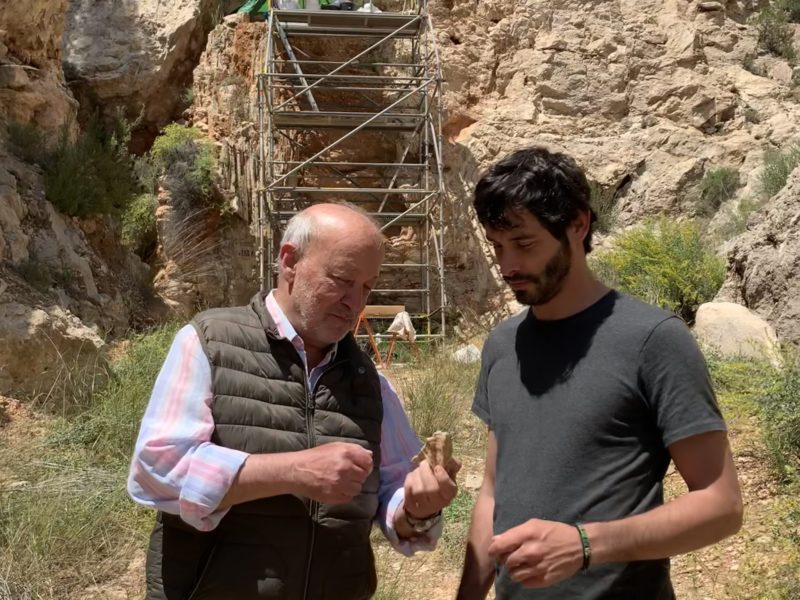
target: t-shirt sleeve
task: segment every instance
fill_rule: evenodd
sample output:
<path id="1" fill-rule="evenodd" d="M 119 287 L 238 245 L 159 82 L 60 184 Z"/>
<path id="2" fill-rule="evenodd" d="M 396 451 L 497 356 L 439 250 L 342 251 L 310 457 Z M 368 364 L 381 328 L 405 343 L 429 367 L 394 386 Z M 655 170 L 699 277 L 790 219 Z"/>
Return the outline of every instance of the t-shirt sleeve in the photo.
<path id="1" fill-rule="evenodd" d="M 679 317 L 671 317 L 658 324 L 643 345 L 640 355 L 640 382 L 646 399 L 654 412 L 663 442 L 666 447 L 682 439 L 709 431 L 726 431 L 726 426 L 717 404 L 706 362 L 694 337 L 684 322 Z"/>
<path id="2" fill-rule="evenodd" d="M 472 408 L 473 413 L 480 419 L 490 428 L 492 428 L 491 410 L 488 397 L 487 385 L 489 366 L 489 341 L 487 340 L 481 356 L 481 366 L 475 392 Z"/>

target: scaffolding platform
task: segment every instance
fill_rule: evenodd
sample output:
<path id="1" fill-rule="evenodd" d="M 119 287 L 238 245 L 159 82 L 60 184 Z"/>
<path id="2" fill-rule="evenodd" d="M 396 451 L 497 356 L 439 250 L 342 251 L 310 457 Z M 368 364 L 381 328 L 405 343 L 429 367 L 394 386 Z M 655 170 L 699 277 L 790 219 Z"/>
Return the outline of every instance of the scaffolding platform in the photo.
<path id="1" fill-rule="evenodd" d="M 290 217 L 314 203 L 344 199 L 365 209 L 376 221 L 389 240 L 380 282 L 369 302 L 372 306 L 406 306 L 421 340 L 446 335 L 444 269 L 442 250 L 444 191 L 441 136 L 442 88 L 441 66 L 426 2 L 422 0 L 412 13 L 378 13 L 342 11 L 274 10 L 269 14 L 267 42 L 262 71 L 258 76 L 259 146 L 258 200 L 259 256 L 262 289 L 270 289 L 276 284 L 274 265 L 282 233 Z"/>

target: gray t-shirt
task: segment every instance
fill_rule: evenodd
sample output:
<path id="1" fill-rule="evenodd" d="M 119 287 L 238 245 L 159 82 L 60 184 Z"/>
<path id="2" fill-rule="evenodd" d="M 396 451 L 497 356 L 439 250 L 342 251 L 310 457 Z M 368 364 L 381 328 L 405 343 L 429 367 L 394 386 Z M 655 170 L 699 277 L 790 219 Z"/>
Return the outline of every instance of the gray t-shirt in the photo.
<path id="1" fill-rule="evenodd" d="M 562 320 L 540 321 L 528 310 L 501 323 L 486 340 L 473 410 L 494 432 L 498 443 L 493 533 L 498 534 L 534 518 L 570 523 L 615 520 L 644 512 L 663 503 L 663 479 L 670 460 L 668 446 L 682 438 L 726 427 L 717 407 L 705 361 L 690 331 L 679 317 L 613 290 L 586 310 Z M 525 590 L 511 580 L 504 568 L 496 574 L 497 599 L 665 600 L 675 598 L 669 578 L 669 560 L 596 565 L 557 586 L 542 590 Z"/>

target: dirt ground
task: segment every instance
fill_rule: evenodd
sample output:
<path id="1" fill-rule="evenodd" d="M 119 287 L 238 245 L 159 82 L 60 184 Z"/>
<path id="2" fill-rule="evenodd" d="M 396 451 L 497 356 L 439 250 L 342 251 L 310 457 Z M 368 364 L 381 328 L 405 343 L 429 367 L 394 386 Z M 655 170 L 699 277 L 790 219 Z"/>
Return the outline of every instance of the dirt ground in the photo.
<path id="1" fill-rule="evenodd" d="M 744 416 L 728 418 L 732 447 L 744 494 L 746 511 L 745 524 L 740 534 L 714 546 L 673 560 L 673 579 L 678 598 L 719 600 L 765 597 L 755 591 L 778 572 L 786 559 L 785 540 L 781 540 L 777 518 L 786 499 L 768 472 L 758 426 L 754 418 Z M 455 597 L 461 567 L 460 551 L 440 549 L 405 559 L 394 551 L 378 535 L 374 535 L 381 585 L 377 598 L 385 600 L 436 600 Z M 0 454 L 0 487 L 19 485 L 10 475 L 9 462 L 26 453 L 35 439 L 45 431 L 46 419 L 13 399 L 0 397 L 0 434 L 3 442 Z M 113 581 L 89 584 L 91 575 L 87 573 L 87 586 L 79 600 L 133 600 L 143 597 L 144 549 L 139 553 L 131 555 L 124 572 Z M 456 453 L 464 463 L 459 478 L 460 485 L 473 499 L 480 485 L 483 465 L 483 446 L 478 421 L 471 420 L 466 426 L 466 433 L 456 445 Z M 668 495 L 680 494 L 684 487 L 679 475 L 671 470 L 665 483 Z M 447 525 L 461 527 L 463 536 L 464 523 Z M 454 537 L 456 545 L 462 539 Z"/>

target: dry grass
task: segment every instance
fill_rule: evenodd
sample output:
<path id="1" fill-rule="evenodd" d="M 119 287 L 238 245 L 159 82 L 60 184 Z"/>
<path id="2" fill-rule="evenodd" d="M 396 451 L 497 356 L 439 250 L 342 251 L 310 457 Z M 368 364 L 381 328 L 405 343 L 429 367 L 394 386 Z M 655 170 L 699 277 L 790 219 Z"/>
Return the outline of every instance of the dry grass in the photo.
<path id="1" fill-rule="evenodd" d="M 97 396 L 91 413 L 60 419 L 45 415 L 24 418 L 9 408 L 0 437 L 0 600 L 38 600 L 104 598 L 105 590 L 120 590 L 131 598 L 140 596 L 143 573 L 140 559 L 153 513 L 137 507 L 124 496 L 125 463 L 148 387 L 172 333 L 168 330 L 137 340 L 114 362 L 115 384 Z M 795 600 L 800 597 L 800 507 L 795 488 L 778 481 L 769 468 L 760 406 L 763 389 L 774 389 L 774 372 L 750 363 L 710 361 L 721 405 L 730 426 L 732 445 L 745 496 L 746 522 L 741 534 L 715 546 L 673 560 L 673 575 L 679 598 Z M 477 366 L 455 363 L 445 351 L 428 355 L 414 366 L 392 369 L 389 375 L 409 402 L 410 415 L 423 434 L 433 428 L 455 431 L 455 454 L 465 464 L 458 477 L 461 490 L 454 503 L 445 510 L 445 528 L 437 550 L 406 559 L 391 549 L 378 532 L 373 536 L 380 581 L 377 600 L 452 599 L 458 584 L 470 515 L 480 482 L 485 450 L 485 428 L 469 411 Z M 682 493 L 683 483 L 674 472 L 666 480 L 669 494 Z M 29 461 L 19 461 L 20 456 L 34 457 Z"/>

